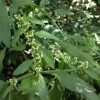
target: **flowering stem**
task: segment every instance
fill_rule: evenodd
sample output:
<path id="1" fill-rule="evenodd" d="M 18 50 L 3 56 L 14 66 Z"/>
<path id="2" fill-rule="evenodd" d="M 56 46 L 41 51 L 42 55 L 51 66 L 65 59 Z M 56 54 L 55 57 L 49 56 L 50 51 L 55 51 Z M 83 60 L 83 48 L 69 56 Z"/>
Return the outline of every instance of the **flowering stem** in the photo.
<path id="1" fill-rule="evenodd" d="M 76 70 L 74 69 L 62 70 L 56 69 L 58 70 L 54 70 L 42 71 L 41 74 L 50 74 L 57 73 L 61 71 L 67 72 L 71 72 L 80 70 L 78 67 Z"/>
<path id="2" fill-rule="evenodd" d="M 20 81 L 24 79 L 32 76 L 35 75 L 35 72 L 31 73 L 30 73 L 22 76 L 16 79 L 18 80 L 16 81 Z"/>
<path id="3" fill-rule="evenodd" d="M 61 70 L 57 69 L 58 70 L 52 70 L 42 71 L 41 74 L 52 74 L 57 73 L 61 71 L 67 72 L 71 72 L 80 70 L 78 67 L 76 70 L 72 69 L 65 70 Z M 34 72 L 31 73 L 27 74 L 22 76 L 16 79 L 18 80 L 16 81 L 20 81 L 26 78 L 30 77 L 37 74 Z M 7 83 L 9 84 L 9 80 Z"/>

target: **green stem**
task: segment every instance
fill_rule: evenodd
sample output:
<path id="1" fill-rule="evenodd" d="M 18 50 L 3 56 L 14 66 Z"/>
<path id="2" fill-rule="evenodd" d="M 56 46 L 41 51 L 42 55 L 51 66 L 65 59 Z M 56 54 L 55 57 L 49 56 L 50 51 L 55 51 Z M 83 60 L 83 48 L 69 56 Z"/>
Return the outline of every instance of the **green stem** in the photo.
<path id="1" fill-rule="evenodd" d="M 52 70 L 42 71 L 41 74 L 51 74 L 56 73 L 62 71 L 58 69 L 56 70 Z"/>
<path id="2" fill-rule="evenodd" d="M 57 69 L 58 70 L 52 70 L 42 71 L 41 74 L 52 74 L 57 73 L 61 71 L 67 72 L 71 72 L 80 70 L 78 67 L 76 70 L 72 69 L 65 70 L 61 70 Z M 32 76 L 36 74 L 35 72 L 31 73 L 30 73 L 22 76 L 18 78 L 17 77 L 17 81 L 20 81 L 24 79 Z M 9 81 L 7 81 L 7 84 L 9 84 Z"/>
<path id="3" fill-rule="evenodd" d="M 41 74 L 50 74 L 57 73 L 61 71 L 67 72 L 71 72 L 80 70 L 78 67 L 76 70 L 74 69 L 62 70 L 56 69 L 58 70 L 54 70 L 42 71 Z"/>
<path id="4" fill-rule="evenodd" d="M 22 53 L 25 59 L 27 60 L 27 58 L 23 51 L 22 52 Z"/>
<path id="5" fill-rule="evenodd" d="M 35 75 L 35 72 L 31 73 L 30 73 L 22 76 L 18 78 L 17 77 L 17 81 L 20 81 L 24 79 L 32 76 Z M 8 81 L 5 83 L 9 84 L 11 82 Z M 12 79 L 13 79 L 13 78 L 12 77 Z"/>
<path id="6" fill-rule="evenodd" d="M 42 71 L 41 74 L 51 74 L 56 73 L 61 71 L 70 72 L 76 71 L 81 69 L 77 68 L 76 70 L 72 69 L 64 70 L 58 70 L 60 69 L 54 70 Z M 33 73 L 30 73 L 22 76 L 18 78 L 17 77 L 17 81 L 21 81 L 21 80 L 32 76 L 36 74 L 35 73 L 34 71 Z"/>
<path id="7" fill-rule="evenodd" d="M 31 73 L 30 73 L 22 76 L 16 79 L 18 80 L 16 81 L 20 81 L 24 79 L 32 76 L 35 75 L 35 72 Z"/>

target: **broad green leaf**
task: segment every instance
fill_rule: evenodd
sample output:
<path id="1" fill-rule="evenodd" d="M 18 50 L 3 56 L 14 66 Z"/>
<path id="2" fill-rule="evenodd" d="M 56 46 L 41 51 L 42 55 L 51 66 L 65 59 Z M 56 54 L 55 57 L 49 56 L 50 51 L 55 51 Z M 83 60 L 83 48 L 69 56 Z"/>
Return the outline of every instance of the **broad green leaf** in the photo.
<path id="1" fill-rule="evenodd" d="M 42 54 L 44 59 L 51 68 L 54 69 L 54 60 L 51 54 L 48 50 L 44 48 L 40 48 L 39 50 Z"/>
<path id="2" fill-rule="evenodd" d="M 58 42 L 68 53 L 74 57 L 78 57 L 78 60 L 83 61 L 87 61 L 91 64 L 95 63 L 94 62 L 94 61 L 91 55 L 88 54 L 81 51 L 79 48 L 72 45 L 68 43 L 64 43 L 59 41 Z"/>
<path id="3" fill-rule="evenodd" d="M 85 17 L 85 15 L 84 11 L 80 10 L 78 11 L 80 15 Z"/>
<path id="4" fill-rule="evenodd" d="M 5 56 L 5 54 L 6 48 L 5 48 L 1 51 L 0 56 L 0 62 L 2 62 Z"/>
<path id="5" fill-rule="evenodd" d="M 25 49 L 26 48 L 26 44 L 21 44 L 17 46 L 16 46 L 10 49 L 16 51 L 21 51 Z"/>
<path id="6" fill-rule="evenodd" d="M 50 97 L 50 100 L 61 100 L 62 96 L 62 91 L 58 89 L 58 86 L 57 81 L 54 85 L 53 89 L 51 89 L 49 93 Z"/>
<path id="7" fill-rule="evenodd" d="M 6 48 L 5 48 L 1 51 L 0 58 L 0 74 L 3 69 L 3 64 L 2 63 L 5 56 L 5 54 Z"/>
<path id="8" fill-rule="evenodd" d="M 100 4 L 100 0 L 98 0 L 98 4 Z"/>
<path id="9" fill-rule="evenodd" d="M 25 100 L 23 99 L 19 96 L 20 95 L 15 92 L 16 91 L 11 91 L 11 93 L 10 100 Z"/>
<path id="10" fill-rule="evenodd" d="M 4 0 L 0 0 L 0 41 L 1 39 L 3 43 L 8 47 L 10 47 L 10 42 L 11 36 L 10 31 L 10 27 L 8 13 L 6 7 L 3 1 Z"/>
<path id="11" fill-rule="evenodd" d="M 25 60 L 22 64 L 18 66 L 16 70 L 14 71 L 13 75 L 18 75 L 23 73 L 28 70 L 31 65 L 32 65 L 33 61 L 34 60 Z"/>
<path id="12" fill-rule="evenodd" d="M 26 93 L 28 94 L 24 94 L 22 95 L 23 99 L 21 100 L 37 100 L 36 95 L 33 93 Z"/>
<path id="13" fill-rule="evenodd" d="M 0 97 L 1 99 L 5 91 L 8 87 L 8 84 L 5 84 L 7 83 L 0 80 Z"/>
<path id="14" fill-rule="evenodd" d="M 0 93 L 2 89 L 2 88 L 5 83 L 4 81 L 0 80 Z"/>
<path id="15" fill-rule="evenodd" d="M 58 38 L 51 34 L 47 32 L 42 30 L 43 31 L 39 31 L 34 34 L 40 38 L 47 38 L 56 40 L 60 40 Z"/>
<path id="16" fill-rule="evenodd" d="M 89 69 L 84 69 L 85 73 L 87 74 L 92 78 L 98 80 L 100 80 L 95 72 L 94 72 Z"/>
<path id="17" fill-rule="evenodd" d="M 66 9 L 56 9 L 55 12 L 59 14 L 64 14 L 69 15 L 73 15 L 75 14 L 71 12 Z"/>
<path id="18" fill-rule="evenodd" d="M 30 87 L 31 80 L 30 76 L 29 78 L 26 78 L 21 81 L 21 86 L 26 86 Z"/>
<path id="19" fill-rule="evenodd" d="M 35 23 L 36 24 L 43 25 L 43 22 L 38 19 L 30 17 L 24 17 L 25 22 L 26 21 L 29 21 L 34 24 Z"/>
<path id="20" fill-rule="evenodd" d="M 94 92 L 88 92 L 88 93 L 84 91 L 83 94 L 85 95 L 88 100 L 100 100 L 96 93 Z"/>
<path id="21" fill-rule="evenodd" d="M 32 3 L 32 1 L 30 0 L 12 0 L 12 5 L 10 6 L 14 7 L 18 6 L 17 7 L 22 4 L 24 5 L 25 4 Z"/>
<path id="22" fill-rule="evenodd" d="M 64 70 L 64 65 L 65 63 L 62 59 L 58 64 L 58 69 L 63 70 Z"/>
<path id="23" fill-rule="evenodd" d="M 46 0 L 41 0 L 40 3 L 40 7 L 44 7 Z"/>
<path id="24" fill-rule="evenodd" d="M 23 86 L 19 86 L 18 90 L 19 88 L 19 92 L 22 91 L 25 93 L 35 93 L 36 91 L 37 90 L 33 88 L 35 87 Z"/>
<path id="25" fill-rule="evenodd" d="M 100 74 L 100 68 L 98 68 L 94 71 L 99 74 Z"/>
<path id="26" fill-rule="evenodd" d="M 75 92 L 83 93 L 84 91 L 89 92 L 94 92 L 95 90 L 93 87 L 78 77 L 74 75 L 70 74 L 65 73 L 67 72 L 61 71 L 59 72 L 54 74 L 58 79 L 60 83 L 62 86 L 63 87 L 64 87 L 72 91 L 77 91 Z"/>
<path id="27" fill-rule="evenodd" d="M 70 68 L 75 70 L 76 72 L 76 65 L 75 67 L 72 63 L 68 62 L 68 64 Z"/>
<path id="28" fill-rule="evenodd" d="M 7 95 L 11 90 L 13 86 L 12 85 L 8 87 L 7 87 L 2 96 L 2 98 L 6 97 Z"/>
<path id="29" fill-rule="evenodd" d="M 41 100 L 50 100 L 48 95 L 48 91 L 43 77 L 40 73 L 39 76 L 38 89 L 39 95 Z"/>
<path id="30" fill-rule="evenodd" d="M 83 12 L 85 11 L 80 10 L 78 11 L 81 16 L 88 18 L 92 18 L 93 16 L 94 15 L 89 15 L 91 14 L 87 11 Z"/>
<path id="31" fill-rule="evenodd" d="M 10 15 L 13 16 L 13 13 L 16 13 L 18 9 L 18 6 L 29 4 L 33 3 L 32 2 L 32 0 L 12 0 L 12 4 L 10 8 Z"/>
<path id="32" fill-rule="evenodd" d="M 15 33 L 11 43 L 13 45 L 11 46 L 16 46 L 16 44 L 20 36 L 21 30 L 19 28 Z"/>
<path id="33" fill-rule="evenodd" d="M 50 2 L 54 5 L 58 3 L 58 1 L 56 0 L 50 0 Z"/>
<path id="34" fill-rule="evenodd" d="M 38 82 L 37 78 L 32 76 L 33 77 L 26 78 L 21 81 L 21 83 L 20 87 L 21 91 L 26 92 L 24 93 L 29 93 L 34 92 L 38 90 L 37 87 L 37 80 Z"/>

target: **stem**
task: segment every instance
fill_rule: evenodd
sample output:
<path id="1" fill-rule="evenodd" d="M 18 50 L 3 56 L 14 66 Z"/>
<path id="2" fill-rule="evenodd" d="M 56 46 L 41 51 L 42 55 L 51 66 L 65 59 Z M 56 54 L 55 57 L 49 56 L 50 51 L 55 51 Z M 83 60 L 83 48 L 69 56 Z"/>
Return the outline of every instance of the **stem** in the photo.
<path id="1" fill-rule="evenodd" d="M 18 78 L 17 77 L 17 81 L 20 81 L 24 79 L 32 76 L 35 75 L 35 72 L 31 73 L 25 75 Z"/>
<path id="2" fill-rule="evenodd" d="M 62 70 L 56 69 L 58 70 L 54 70 L 42 71 L 41 74 L 50 74 L 57 73 L 61 71 L 67 72 L 71 72 L 76 71 L 81 69 L 77 68 L 76 70 L 74 69 Z"/>
<path id="3" fill-rule="evenodd" d="M 17 82 L 29 77 L 33 76 L 34 74 L 35 76 L 35 72 L 31 73 L 30 73 L 22 76 L 18 78 L 17 77 Z M 11 82 L 8 81 L 5 83 L 9 84 Z M 13 78 L 12 77 L 12 79 L 13 79 Z"/>
<path id="4" fill-rule="evenodd" d="M 58 70 L 54 70 L 42 71 L 41 74 L 51 74 L 60 72 L 62 70 L 56 69 Z"/>
<path id="5" fill-rule="evenodd" d="M 41 74 L 50 74 L 57 73 L 61 71 L 67 72 L 71 72 L 80 70 L 78 67 L 76 70 L 72 69 L 64 70 L 58 70 L 60 69 L 54 70 L 42 71 Z M 20 81 L 24 79 L 32 76 L 36 74 L 35 72 L 31 73 L 30 73 L 22 76 L 18 78 L 17 77 L 17 81 Z M 9 84 L 9 81 L 7 81 L 7 84 Z"/>
<path id="6" fill-rule="evenodd" d="M 42 71 L 41 74 L 51 74 L 56 73 L 62 71 L 68 72 L 72 72 L 77 70 L 81 70 L 78 68 L 76 70 L 72 69 L 64 70 L 58 70 L 60 69 L 54 70 Z M 18 78 L 17 77 L 17 81 L 21 81 L 21 80 L 32 76 L 35 75 L 35 72 L 31 73 L 30 73 L 22 76 Z"/>
<path id="7" fill-rule="evenodd" d="M 22 53 L 25 59 L 27 60 L 27 58 L 23 51 L 22 52 Z"/>

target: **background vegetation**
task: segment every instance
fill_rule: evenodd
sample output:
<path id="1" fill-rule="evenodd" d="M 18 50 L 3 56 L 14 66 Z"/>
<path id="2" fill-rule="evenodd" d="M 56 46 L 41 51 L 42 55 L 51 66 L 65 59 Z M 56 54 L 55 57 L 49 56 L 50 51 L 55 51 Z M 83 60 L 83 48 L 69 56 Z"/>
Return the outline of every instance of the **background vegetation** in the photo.
<path id="1" fill-rule="evenodd" d="M 100 100 L 100 41 L 100 0 L 0 0 L 0 100 Z"/>

